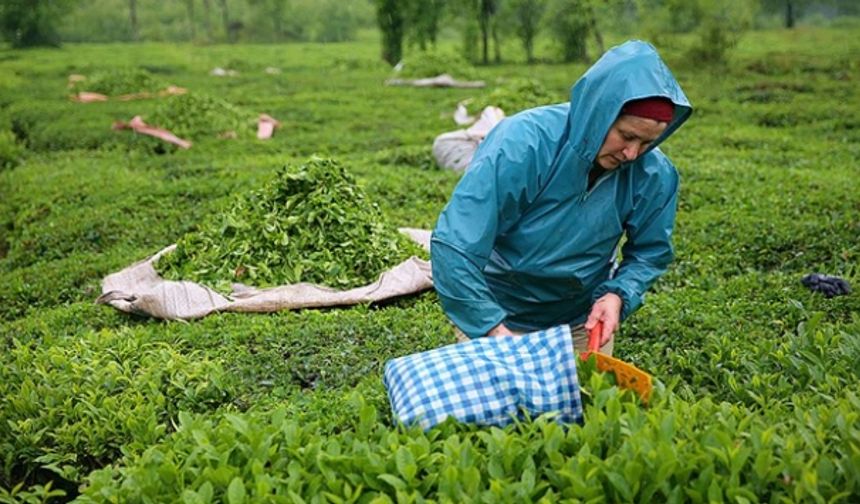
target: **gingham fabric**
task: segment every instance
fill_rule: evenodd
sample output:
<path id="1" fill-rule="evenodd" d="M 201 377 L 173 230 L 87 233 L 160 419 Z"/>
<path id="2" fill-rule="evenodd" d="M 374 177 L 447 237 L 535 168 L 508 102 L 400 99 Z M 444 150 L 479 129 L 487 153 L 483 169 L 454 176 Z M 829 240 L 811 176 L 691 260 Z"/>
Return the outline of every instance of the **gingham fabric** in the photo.
<path id="1" fill-rule="evenodd" d="M 461 422 L 501 426 L 526 412 L 533 418 L 543 413 L 556 412 L 558 422 L 581 422 L 582 408 L 570 327 L 564 324 L 554 328 L 513 337 L 484 337 L 390 360 L 385 365 L 384 380 L 394 417 L 405 424 L 417 423 L 426 430 L 452 416 Z"/>

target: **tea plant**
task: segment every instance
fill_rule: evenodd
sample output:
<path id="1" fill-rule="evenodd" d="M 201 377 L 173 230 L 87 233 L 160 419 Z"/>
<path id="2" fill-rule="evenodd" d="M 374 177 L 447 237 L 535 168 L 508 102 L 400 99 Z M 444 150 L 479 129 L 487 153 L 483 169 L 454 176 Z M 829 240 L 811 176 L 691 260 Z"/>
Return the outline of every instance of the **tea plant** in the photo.
<path id="1" fill-rule="evenodd" d="M 107 71 L 95 72 L 84 80 L 76 82 L 72 89 L 76 91 L 84 91 L 100 93 L 111 96 L 147 92 L 156 92 L 167 88 L 166 83 L 145 70 L 137 68 L 121 68 Z"/>
<path id="2" fill-rule="evenodd" d="M 165 436 L 179 411 L 205 411 L 231 401 L 232 387 L 220 364 L 198 353 L 183 354 L 169 344 L 144 341 L 129 331 L 85 332 L 80 338 L 68 339 L 54 335 L 40 340 L 8 341 L 0 372 L 0 391 L 4 399 L 0 407 L 0 445 L 4 454 L 0 474 L 0 484 L 11 488 L 15 483 L 35 476 L 53 473 L 62 482 L 77 482 L 89 470 L 106 464 L 122 455 L 141 451 Z"/>
<path id="3" fill-rule="evenodd" d="M 459 54 L 439 51 L 422 51 L 406 58 L 402 62 L 402 69 L 398 75 L 405 78 L 425 78 L 434 77 L 443 74 L 448 74 L 457 79 L 475 79 L 477 74 L 473 66 Z"/>
<path id="4" fill-rule="evenodd" d="M 545 86 L 535 79 L 512 79 L 504 82 L 487 94 L 479 97 L 469 104 L 468 108 L 478 115 L 486 106 L 495 106 L 500 108 L 509 116 L 523 110 L 534 107 L 564 102 L 566 97 L 554 95 L 547 90 Z"/>
<path id="5" fill-rule="evenodd" d="M 20 164 L 22 158 L 25 150 L 17 143 L 15 135 L 10 131 L 0 130 L 0 170 L 12 168 Z"/>
<path id="6" fill-rule="evenodd" d="M 246 137 L 253 131 L 255 119 L 253 115 L 221 99 L 198 93 L 177 94 L 160 101 L 158 106 L 151 115 L 144 117 L 148 124 L 167 129 L 181 138 L 195 139 L 205 137 L 230 136 Z"/>
<path id="7" fill-rule="evenodd" d="M 352 212 L 356 200 L 376 209 L 363 215 L 387 227 L 384 243 L 400 238 L 393 226 L 432 228 L 460 176 L 434 167 L 430 147 L 437 134 L 450 130 L 453 103 L 494 93 L 469 89 L 417 89 L 382 85 L 391 72 L 380 60 L 376 40 L 339 44 L 176 46 L 157 44 L 68 46 L 67 50 L 0 50 L 0 130 L 13 133 L 20 163 L 0 170 L 0 439 L 0 502 L 85 501 L 414 501 L 853 502 L 858 500 L 860 348 L 860 226 L 856 161 L 860 154 L 856 28 L 802 28 L 745 33 L 718 76 L 685 57 L 684 47 L 658 46 L 695 106 L 694 117 L 662 146 L 682 174 L 673 264 L 617 335 L 615 355 L 650 372 L 659 384 L 647 409 L 614 386 L 611 379 L 579 364 L 586 423 L 561 427 L 548 418 L 524 419 L 502 430 L 448 423 L 426 433 L 395 425 L 380 375 L 386 360 L 454 342 L 453 330 L 433 292 L 370 306 L 257 315 L 217 314 L 189 324 L 154 321 L 93 304 L 104 276 L 149 256 L 180 237 L 209 230 L 211 241 L 220 243 L 238 200 L 252 216 L 249 194 L 261 195 L 279 165 L 278 177 L 298 173 L 315 152 L 349 167 L 350 204 L 324 205 L 317 216 Z M 111 122 L 141 115 L 147 120 L 169 100 L 80 104 L 68 102 L 66 78 L 70 72 L 93 75 L 93 60 L 117 69 L 132 61 L 192 91 L 281 119 L 283 128 L 268 142 L 218 140 L 228 123 L 193 134 L 194 148 L 157 156 L 141 136 L 110 130 Z M 503 89 L 512 76 L 529 77 L 551 91 L 546 103 L 561 101 L 585 64 L 521 65 L 510 62 L 481 68 L 481 77 Z M 802 286 L 801 279 L 813 271 L 840 276 L 854 287 L 849 295 L 827 298 Z M 248 70 L 228 79 L 209 76 L 212 68 L 230 61 L 246 61 Z M 289 228 L 316 244 L 312 224 Z M 224 272 L 223 287 L 236 278 L 237 264 Z M 284 204 L 271 207 L 285 230 Z M 308 193 L 323 194 L 336 185 L 317 185 Z M 452 51 L 454 43 L 441 37 L 439 51 Z M 274 76 L 260 71 L 270 65 L 282 70 Z M 621 41 L 606 33 L 607 45 Z"/>
<path id="8" fill-rule="evenodd" d="M 759 415 L 743 408 L 704 399 L 693 403 L 669 400 L 648 411 L 620 400 L 615 388 L 606 388 L 587 409 L 585 426 L 561 426 L 546 417 L 503 428 L 480 429 L 448 422 L 427 432 L 379 426 L 376 410 L 359 400 L 354 402 L 357 413 L 346 432 L 322 437 L 316 425 L 296 423 L 280 410 L 265 414 L 225 415 L 219 420 L 185 415 L 171 442 L 152 447 L 128 466 L 93 472 L 80 502 L 132 501 L 152 497 L 160 500 L 229 501 L 287 498 L 292 500 L 320 498 L 336 501 L 400 502 L 427 499 L 462 502 L 503 502 L 510 501 L 555 502 L 561 499 L 625 501 L 759 501 L 839 499 L 860 491 L 860 481 L 850 468 L 860 454 L 857 442 L 860 399 L 851 392 L 834 399 L 834 404 L 778 419 Z M 838 443 L 822 443 L 820 435 Z"/>

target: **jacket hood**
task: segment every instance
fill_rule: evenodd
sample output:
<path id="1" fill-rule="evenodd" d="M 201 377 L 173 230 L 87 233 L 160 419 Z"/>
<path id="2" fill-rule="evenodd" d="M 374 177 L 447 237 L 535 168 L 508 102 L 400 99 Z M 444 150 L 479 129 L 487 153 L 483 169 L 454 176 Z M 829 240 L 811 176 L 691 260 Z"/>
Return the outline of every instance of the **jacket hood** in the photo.
<path id="1" fill-rule="evenodd" d="M 607 51 L 575 84 L 571 90 L 568 140 L 571 147 L 583 158 L 591 162 L 595 159 L 611 126 L 620 113 L 623 104 L 631 100 L 659 96 L 670 100 L 675 104 L 674 117 L 663 133 L 648 149 L 653 149 L 669 136 L 688 119 L 692 112 L 692 107 L 677 81 L 651 44 L 641 41 L 629 41 Z"/>

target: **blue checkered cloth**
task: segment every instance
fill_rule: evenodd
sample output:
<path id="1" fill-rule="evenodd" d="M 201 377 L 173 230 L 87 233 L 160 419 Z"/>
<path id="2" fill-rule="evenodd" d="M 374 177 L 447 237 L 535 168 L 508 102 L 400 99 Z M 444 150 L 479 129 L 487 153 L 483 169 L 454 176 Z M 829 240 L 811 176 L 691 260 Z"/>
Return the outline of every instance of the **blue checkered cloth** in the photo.
<path id="1" fill-rule="evenodd" d="M 406 424 L 417 423 L 426 430 L 452 416 L 462 422 L 484 425 L 504 426 L 525 413 L 534 418 L 543 413 L 555 412 L 560 423 L 582 422 L 582 407 L 571 334 L 568 324 L 515 337 L 484 337 L 390 360 L 385 364 L 384 381 L 395 418 Z"/>

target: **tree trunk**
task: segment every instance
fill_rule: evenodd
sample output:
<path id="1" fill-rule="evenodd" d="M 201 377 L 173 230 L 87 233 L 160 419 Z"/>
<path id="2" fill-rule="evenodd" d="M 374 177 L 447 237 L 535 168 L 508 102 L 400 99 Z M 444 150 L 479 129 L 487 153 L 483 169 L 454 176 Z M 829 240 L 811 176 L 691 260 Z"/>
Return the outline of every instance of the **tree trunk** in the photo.
<path id="1" fill-rule="evenodd" d="M 525 39 L 523 43 L 526 53 L 527 63 L 532 64 L 535 62 L 533 48 L 533 37 L 529 35 Z"/>
<path id="2" fill-rule="evenodd" d="M 492 35 L 494 46 L 494 62 L 499 65 L 502 61 L 500 45 L 500 39 L 498 31 L 498 23 L 493 21 L 492 26 Z"/>
<path id="3" fill-rule="evenodd" d="M 195 25 L 194 20 L 194 0 L 186 0 L 185 2 L 187 11 L 189 26 L 189 31 L 190 39 L 193 43 L 196 37 Z"/>
<path id="4" fill-rule="evenodd" d="M 603 38 L 598 28 L 596 16 L 593 8 L 591 18 L 590 27 L 594 34 L 596 43 L 597 43 L 599 53 L 602 55 L 605 51 L 605 48 Z"/>
<path id="5" fill-rule="evenodd" d="M 228 9 L 227 0 L 218 0 L 221 10 L 221 14 L 225 37 L 231 42 L 232 42 L 230 35 L 231 30 L 230 29 L 229 13 Z"/>
<path id="6" fill-rule="evenodd" d="M 786 0 L 786 13 L 785 24 L 786 28 L 793 28 L 795 24 L 795 20 L 792 2 L 792 0 Z"/>
<path id="7" fill-rule="evenodd" d="M 129 20 L 130 24 L 131 36 L 132 41 L 136 41 L 139 39 L 138 24 L 137 11 L 136 4 L 136 0 L 129 0 Z"/>
<path id="8" fill-rule="evenodd" d="M 479 21 L 482 39 L 482 61 L 485 65 L 489 63 L 488 51 L 489 43 L 489 17 L 482 8 L 480 16 L 480 21 Z"/>
<path id="9" fill-rule="evenodd" d="M 278 41 L 282 40 L 284 31 L 283 27 L 283 23 L 284 5 L 282 0 L 277 0 L 273 3 L 272 16 L 274 35 L 275 40 Z"/>
<path id="10" fill-rule="evenodd" d="M 204 9 L 204 26 L 206 33 L 207 41 L 212 43 L 213 39 L 212 27 L 210 20 L 211 7 L 210 0 L 202 0 L 202 4 Z"/>
<path id="11" fill-rule="evenodd" d="M 392 65 L 396 65 L 402 59 L 402 46 L 404 30 L 404 17 L 403 6 L 400 0 L 378 0 L 376 4 L 376 12 L 377 22 L 382 34 L 382 59 Z"/>

